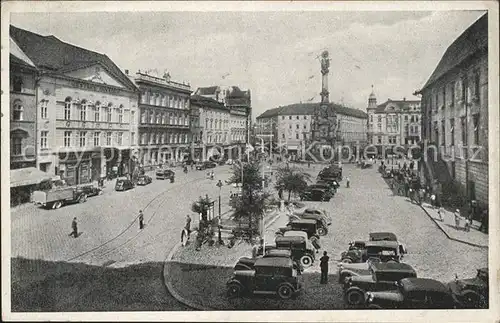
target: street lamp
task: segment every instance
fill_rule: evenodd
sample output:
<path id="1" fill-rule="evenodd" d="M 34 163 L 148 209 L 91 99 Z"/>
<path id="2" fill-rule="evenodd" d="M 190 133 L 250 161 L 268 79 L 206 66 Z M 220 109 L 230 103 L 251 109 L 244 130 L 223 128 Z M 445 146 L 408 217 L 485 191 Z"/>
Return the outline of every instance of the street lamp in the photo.
<path id="1" fill-rule="evenodd" d="M 221 188 L 223 184 L 222 183 L 220 179 L 216 185 L 218 188 L 219 186 L 219 208 L 218 227 L 218 239 L 219 245 L 223 245 L 223 243 L 221 235 L 221 222 L 222 224 L 221 217 Z"/>

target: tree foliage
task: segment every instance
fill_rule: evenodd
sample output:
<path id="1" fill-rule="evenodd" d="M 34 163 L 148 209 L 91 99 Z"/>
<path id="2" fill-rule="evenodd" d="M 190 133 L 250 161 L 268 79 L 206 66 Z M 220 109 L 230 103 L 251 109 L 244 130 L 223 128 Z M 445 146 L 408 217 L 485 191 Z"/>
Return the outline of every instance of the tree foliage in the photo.
<path id="1" fill-rule="evenodd" d="M 311 175 L 299 168 L 293 167 L 280 167 L 277 171 L 277 178 L 275 188 L 279 190 L 281 189 L 288 192 L 288 201 L 290 201 L 291 193 L 299 193 L 303 191 L 311 180 Z"/>

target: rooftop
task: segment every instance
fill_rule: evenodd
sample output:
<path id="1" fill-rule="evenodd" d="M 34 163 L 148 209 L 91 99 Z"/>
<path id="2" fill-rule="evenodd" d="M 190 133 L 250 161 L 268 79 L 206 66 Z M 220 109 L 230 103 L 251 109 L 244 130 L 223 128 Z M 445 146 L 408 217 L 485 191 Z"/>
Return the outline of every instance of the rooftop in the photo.
<path id="1" fill-rule="evenodd" d="M 277 116 L 296 115 L 313 115 L 316 108 L 319 108 L 320 103 L 298 103 L 267 110 L 256 118 L 268 118 Z M 367 115 L 364 111 L 352 108 L 350 108 L 334 103 L 329 103 L 329 107 L 334 109 L 337 114 L 345 115 L 350 116 L 361 118 L 367 118 Z"/>
<path id="2" fill-rule="evenodd" d="M 396 106 L 397 110 L 400 111 L 406 111 L 410 110 L 410 106 L 416 104 L 420 104 L 421 100 L 393 100 L 389 99 L 383 103 L 380 104 L 374 109 L 375 113 L 381 113 L 386 112 L 386 107 L 390 104 Z"/>
<path id="3" fill-rule="evenodd" d="M 223 103 L 208 97 L 202 96 L 197 94 L 193 94 L 190 98 L 191 104 L 196 104 L 213 108 L 228 110 L 228 109 Z"/>
<path id="4" fill-rule="evenodd" d="M 488 45 L 488 14 L 486 13 L 476 21 L 468 28 L 449 46 L 428 80 L 419 92 L 428 87 L 451 70 L 473 55 L 482 50 L 487 49 Z"/>
<path id="5" fill-rule="evenodd" d="M 48 36 L 44 36 L 10 25 L 10 35 L 21 50 L 25 53 L 38 69 L 49 72 L 62 73 L 87 67 L 98 63 L 104 66 L 110 74 L 117 78 L 121 82 L 129 89 L 136 90 L 136 86 L 115 64 L 107 55 L 95 52 L 64 42 L 52 35 Z"/>

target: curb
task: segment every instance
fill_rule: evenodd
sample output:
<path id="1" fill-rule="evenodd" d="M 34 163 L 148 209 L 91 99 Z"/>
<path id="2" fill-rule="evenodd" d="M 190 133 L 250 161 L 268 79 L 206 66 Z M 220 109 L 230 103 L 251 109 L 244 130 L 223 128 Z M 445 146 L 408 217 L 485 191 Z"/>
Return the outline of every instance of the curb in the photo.
<path id="1" fill-rule="evenodd" d="M 163 272 L 163 281 L 165 286 L 167 290 L 175 299 L 181 303 L 196 310 L 203 311 L 212 311 L 217 310 L 212 308 L 203 306 L 196 303 L 184 297 L 177 293 L 177 292 L 174 288 L 169 279 L 170 275 L 169 274 L 169 269 L 170 263 L 174 255 L 182 245 L 179 241 L 171 250 L 164 261 Z M 265 225 L 266 229 L 274 223 L 282 214 L 278 211 L 276 215 L 271 219 L 269 223 Z M 193 231 L 191 234 L 195 233 L 197 231 Z"/>
<path id="2" fill-rule="evenodd" d="M 443 232 L 447 238 L 453 241 L 454 241 L 466 244 L 471 246 L 480 248 L 484 249 L 488 249 L 488 246 L 480 245 L 463 240 L 451 237 L 437 222 L 422 205 L 419 205 L 420 207 L 425 213 L 435 224 L 439 229 L 439 230 Z"/>
<path id="3" fill-rule="evenodd" d="M 164 284 L 170 294 L 178 301 L 196 310 L 205 311 L 211 311 L 216 310 L 211 308 L 202 306 L 185 298 L 177 293 L 173 287 L 169 279 L 169 270 L 167 267 L 169 266 L 175 252 L 181 247 L 181 243 L 179 241 L 171 250 L 167 256 L 164 262 L 163 273 Z M 193 231 L 191 234 L 195 233 L 197 231 Z"/>

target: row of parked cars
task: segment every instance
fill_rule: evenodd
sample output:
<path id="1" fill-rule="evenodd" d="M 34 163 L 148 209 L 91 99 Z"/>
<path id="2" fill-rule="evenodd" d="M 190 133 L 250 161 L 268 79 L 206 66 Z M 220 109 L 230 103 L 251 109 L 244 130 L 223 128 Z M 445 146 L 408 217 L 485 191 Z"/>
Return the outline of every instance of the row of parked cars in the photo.
<path id="1" fill-rule="evenodd" d="M 417 272 L 411 265 L 401 262 L 407 251 L 404 245 L 398 241 L 394 233 L 384 232 L 370 233 L 368 241 L 355 241 L 349 244 L 349 249 L 341 254 L 341 262 L 338 269 L 339 282 L 343 287 L 345 303 L 350 306 L 360 306 L 372 309 L 394 308 L 409 309 L 456 308 L 488 308 L 488 268 L 479 268 L 475 278 L 459 280 L 457 276 L 455 281 L 444 283 L 433 279 L 417 277 Z"/>
<path id="2" fill-rule="evenodd" d="M 132 189 L 136 186 L 144 186 L 152 183 L 152 177 L 145 174 L 143 174 L 138 176 L 135 183 L 131 179 L 125 178 L 118 178 L 115 184 L 115 191 L 124 191 Z M 157 180 L 169 180 L 172 184 L 175 180 L 175 172 L 169 169 L 160 168 L 156 170 L 155 174 Z"/>
<path id="3" fill-rule="evenodd" d="M 316 183 L 308 186 L 300 195 L 300 199 L 303 201 L 329 201 L 335 194 L 340 185 L 339 183 L 342 179 L 342 168 L 337 165 L 330 165 L 319 172 Z"/>
<path id="4" fill-rule="evenodd" d="M 231 298 L 239 297 L 243 295 L 268 294 L 274 294 L 283 299 L 289 299 L 300 293 L 303 288 L 301 273 L 314 263 L 319 247 L 319 237 L 327 234 L 326 226 L 331 225 L 331 218 L 323 211 L 315 209 L 305 209 L 303 212 L 294 212 L 287 226 L 279 229 L 276 233 L 274 244 L 259 247 L 255 257 L 241 257 L 234 267 L 234 273 L 227 283 L 227 295 Z M 318 230 L 321 226 L 322 230 Z"/>

